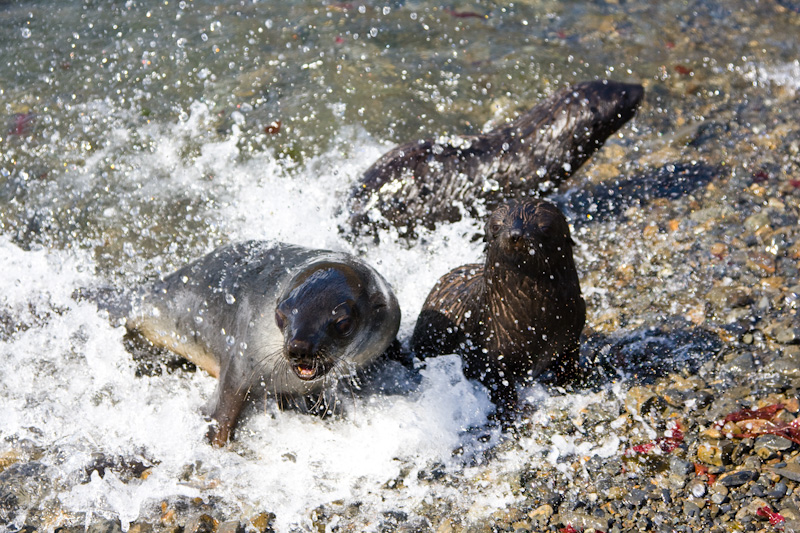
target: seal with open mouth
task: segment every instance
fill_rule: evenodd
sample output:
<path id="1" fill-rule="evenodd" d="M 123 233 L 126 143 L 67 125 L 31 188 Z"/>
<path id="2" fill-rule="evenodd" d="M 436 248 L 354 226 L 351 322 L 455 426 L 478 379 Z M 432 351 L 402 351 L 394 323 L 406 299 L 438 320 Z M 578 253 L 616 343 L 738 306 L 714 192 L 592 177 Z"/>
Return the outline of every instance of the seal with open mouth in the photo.
<path id="1" fill-rule="evenodd" d="M 351 255 L 281 243 L 250 241 L 224 246 L 176 271 L 148 288 L 129 315 L 126 325 L 157 346 L 168 349 L 186 358 L 220 380 L 208 412 L 217 423 L 208 434 L 213 443 L 221 446 L 231 439 L 246 398 L 258 394 L 272 394 L 282 402 L 321 394 L 325 386 L 364 367 L 383 353 L 396 337 L 400 319 L 399 305 L 388 283 L 372 268 Z"/>

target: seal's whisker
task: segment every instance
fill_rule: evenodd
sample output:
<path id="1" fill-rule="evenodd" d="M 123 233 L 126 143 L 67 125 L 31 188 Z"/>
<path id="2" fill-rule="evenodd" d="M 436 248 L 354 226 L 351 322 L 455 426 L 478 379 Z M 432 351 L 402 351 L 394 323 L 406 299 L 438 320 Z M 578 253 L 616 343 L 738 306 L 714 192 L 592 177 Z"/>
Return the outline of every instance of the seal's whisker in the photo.
<path id="1" fill-rule="evenodd" d="M 279 360 L 283 357 L 278 357 L 283 350 L 279 350 L 274 352 L 266 354 L 264 357 L 259 358 L 247 377 L 246 382 L 241 385 L 236 391 L 240 393 L 245 383 L 248 384 L 248 393 L 253 384 L 255 383 L 259 373 L 263 376 L 265 374 L 264 370 L 265 362 L 271 359 Z M 273 365 L 273 372 L 269 372 L 270 380 L 275 373 Z"/>

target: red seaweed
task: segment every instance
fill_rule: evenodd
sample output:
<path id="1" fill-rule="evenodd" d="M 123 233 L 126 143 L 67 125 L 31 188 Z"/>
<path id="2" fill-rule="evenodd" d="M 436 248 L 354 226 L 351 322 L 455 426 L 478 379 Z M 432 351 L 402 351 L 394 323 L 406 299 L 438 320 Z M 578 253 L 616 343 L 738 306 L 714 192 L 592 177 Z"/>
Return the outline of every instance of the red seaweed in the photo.
<path id="1" fill-rule="evenodd" d="M 794 420 L 789 422 L 776 421 L 772 420 L 778 412 L 786 408 L 785 404 L 777 403 L 753 410 L 746 409 L 729 414 L 723 421 L 716 424 L 718 428 L 722 428 L 726 422 L 736 423 L 749 420 L 765 420 L 766 424 L 753 428 L 749 428 L 738 426 L 744 431 L 738 434 L 734 434 L 733 437 L 738 438 L 747 438 L 765 434 L 773 434 L 787 439 L 797 444 L 800 444 L 800 418 Z"/>
<path id="2" fill-rule="evenodd" d="M 690 68 L 683 65 L 675 65 L 674 70 L 678 73 L 682 75 L 692 75 L 694 71 Z"/>
<path id="3" fill-rule="evenodd" d="M 772 427 L 759 428 L 755 431 L 748 433 L 744 433 L 740 435 L 736 435 L 737 437 L 746 438 L 764 434 L 773 434 L 787 439 L 797 444 L 800 444 L 800 419 L 797 419 L 789 423 L 779 424 Z"/>
<path id="4" fill-rule="evenodd" d="M 778 513 L 774 511 L 766 504 L 764 507 L 758 508 L 756 514 L 760 516 L 768 518 L 770 525 L 776 525 L 785 521 L 784 517 Z"/>
<path id="5" fill-rule="evenodd" d="M 725 417 L 724 422 L 738 422 L 744 420 L 758 419 L 765 420 L 769 420 L 780 410 L 785 408 L 784 404 L 777 403 L 779 404 L 773 404 L 756 410 L 746 409 L 734 412 Z"/>

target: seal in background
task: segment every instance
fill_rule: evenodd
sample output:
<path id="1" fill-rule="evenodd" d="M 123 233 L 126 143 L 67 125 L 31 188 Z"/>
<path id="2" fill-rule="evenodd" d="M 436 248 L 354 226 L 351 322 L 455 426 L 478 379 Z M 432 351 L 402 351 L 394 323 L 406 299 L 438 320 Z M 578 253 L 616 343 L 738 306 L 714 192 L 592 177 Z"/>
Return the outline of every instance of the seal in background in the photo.
<path id="1" fill-rule="evenodd" d="M 399 146 L 388 152 L 366 170 L 351 192 L 348 206 L 352 231 L 357 234 L 375 234 L 378 228 L 396 226 L 401 236 L 414 237 L 417 224 L 433 229 L 437 223 L 459 221 L 464 213 L 477 217 L 475 206 L 482 202 L 489 211 L 508 200 L 539 196 L 556 187 L 570 176 L 603 145 L 606 139 L 633 117 L 643 98 L 644 90 L 641 85 L 602 80 L 576 84 L 545 99 L 513 122 L 482 135 L 469 135 L 410 142 Z"/>

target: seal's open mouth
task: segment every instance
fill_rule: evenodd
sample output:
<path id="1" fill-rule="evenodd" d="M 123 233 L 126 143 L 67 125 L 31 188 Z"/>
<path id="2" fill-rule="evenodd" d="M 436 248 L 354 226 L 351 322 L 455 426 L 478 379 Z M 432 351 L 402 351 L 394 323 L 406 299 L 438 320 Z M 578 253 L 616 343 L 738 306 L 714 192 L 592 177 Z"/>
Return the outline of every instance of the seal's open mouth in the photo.
<path id="1" fill-rule="evenodd" d="M 316 378 L 318 374 L 317 368 L 315 365 L 297 364 L 293 366 L 293 369 L 298 378 L 302 380 L 312 380 Z"/>

